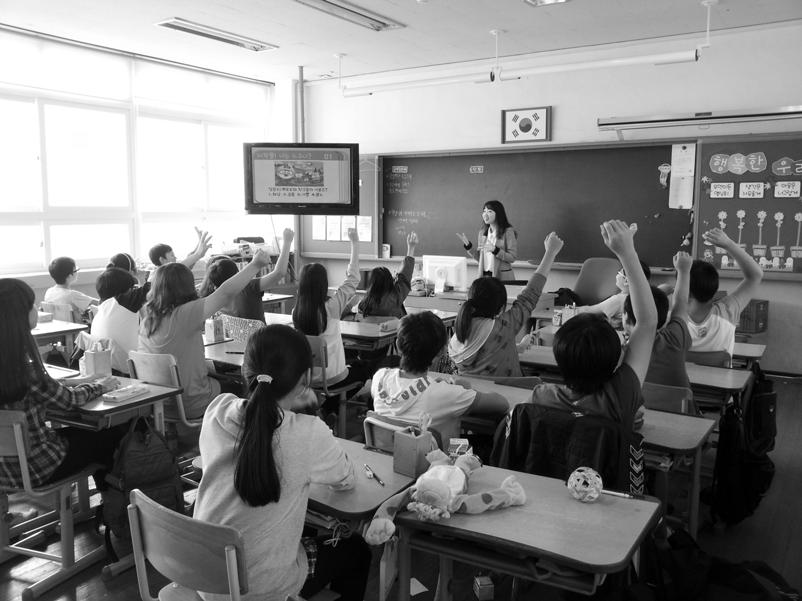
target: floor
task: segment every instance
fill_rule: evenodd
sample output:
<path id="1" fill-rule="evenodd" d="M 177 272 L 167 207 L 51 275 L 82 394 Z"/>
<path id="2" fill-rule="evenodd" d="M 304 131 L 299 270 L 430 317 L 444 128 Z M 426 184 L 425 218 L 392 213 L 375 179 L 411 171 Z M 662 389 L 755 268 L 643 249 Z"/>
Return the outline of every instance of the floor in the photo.
<path id="1" fill-rule="evenodd" d="M 738 525 L 727 528 L 713 528 L 707 523 L 700 532 L 699 543 L 706 552 L 734 561 L 761 559 L 781 573 L 791 586 L 802 591 L 802 523 L 799 500 L 802 496 L 802 380 L 777 380 L 778 404 L 778 433 L 775 450 L 770 454 L 777 468 L 772 487 L 753 516 Z M 102 564 L 97 564 L 42 597 L 42 601 L 87 601 L 92 600 L 125 601 L 138 599 L 139 594 L 133 569 L 105 583 L 101 576 Z M 0 601 L 18 599 L 22 588 L 51 569 L 44 560 L 16 558 L 0 565 Z M 435 560 L 425 554 L 417 554 L 413 559 L 413 574 L 428 590 L 414 597 L 416 601 L 432 600 L 436 579 Z M 474 599 L 471 590 L 474 568 L 457 566 L 454 599 Z M 543 586 L 538 592 L 528 588 L 520 598 L 563 599 L 569 597 Z M 376 550 L 366 600 L 378 600 L 378 550 Z M 79 527 L 78 539 L 83 546 L 97 544 L 100 540 L 86 524 Z M 508 599 L 509 580 L 496 578 L 495 599 Z M 154 587 L 165 583 L 156 573 L 150 578 Z M 351 422 L 349 434 L 357 430 L 357 423 Z"/>

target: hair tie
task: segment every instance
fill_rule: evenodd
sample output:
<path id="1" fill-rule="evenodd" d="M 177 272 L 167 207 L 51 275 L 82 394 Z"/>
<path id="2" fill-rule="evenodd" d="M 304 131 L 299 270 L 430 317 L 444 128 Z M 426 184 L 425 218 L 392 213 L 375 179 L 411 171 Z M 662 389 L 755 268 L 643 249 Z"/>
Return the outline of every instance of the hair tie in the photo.
<path id="1" fill-rule="evenodd" d="M 258 383 L 265 383 L 270 384 L 273 380 L 273 378 L 269 375 L 263 374 L 259 374 L 261 375 L 257 375 L 256 379 Z"/>

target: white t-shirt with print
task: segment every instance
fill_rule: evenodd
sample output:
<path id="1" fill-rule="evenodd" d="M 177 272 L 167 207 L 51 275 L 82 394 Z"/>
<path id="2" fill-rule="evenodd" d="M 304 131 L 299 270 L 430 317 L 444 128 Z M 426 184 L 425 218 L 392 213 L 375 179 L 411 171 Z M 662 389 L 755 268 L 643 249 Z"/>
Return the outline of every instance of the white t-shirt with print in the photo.
<path id="1" fill-rule="evenodd" d="M 707 352 L 726 351 L 732 356 L 734 350 L 735 332 L 742 309 L 741 304 L 735 295 L 728 295 L 723 298 L 714 302 L 708 315 L 703 321 L 698 323 L 689 318 L 687 322 L 692 341 L 690 351 L 697 352 Z"/>
<path id="2" fill-rule="evenodd" d="M 467 412 L 475 400 L 476 392 L 454 383 L 454 378 L 441 374 L 428 374 L 422 377 L 410 378 L 401 376 L 399 368 L 385 368 L 377 371 L 372 380 L 371 391 L 374 402 L 374 409 L 379 415 L 407 420 L 412 424 L 416 424 L 423 413 L 428 413 L 432 419 L 431 427 L 439 431 L 444 441 L 459 435 L 459 417 Z"/>

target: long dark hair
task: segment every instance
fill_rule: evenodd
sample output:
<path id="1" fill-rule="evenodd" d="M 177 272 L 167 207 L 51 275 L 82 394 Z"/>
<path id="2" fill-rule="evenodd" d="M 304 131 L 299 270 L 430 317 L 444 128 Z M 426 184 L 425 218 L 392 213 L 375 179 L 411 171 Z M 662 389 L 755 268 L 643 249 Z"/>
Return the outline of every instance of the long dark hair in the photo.
<path id="1" fill-rule="evenodd" d="M 459 308 L 455 323 L 455 332 L 457 339 L 461 342 L 465 342 L 470 334 L 473 317 L 486 318 L 494 318 L 506 304 L 507 298 L 506 287 L 495 277 L 482 277 L 473 281 L 468 293 L 468 298 Z"/>
<path id="2" fill-rule="evenodd" d="M 21 400 L 27 393 L 33 382 L 44 379 L 46 375 L 37 346 L 31 332 L 29 317 L 34 304 L 35 296 L 30 286 L 21 280 L 12 278 L 0 279 L 0 337 L 0 405 L 6 406 Z"/>
<path id="3" fill-rule="evenodd" d="M 179 306 L 198 298 L 197 292 L 194 285 L 194 278 L 190 269 L 181 263 L 170 263 L 158 267 L 154 273 L 146 305 L 144 325 L 148 337 L 152 336 L 159 328 L 164 318 L 171 314 L 173 310 Z"/>
<path id="4" fill-rule="evenodd" d="M 274 434 L 282 423 L 284 414 L 278 403 L 294 389 L 305 372 L 311 369 L 312 360 L 310 346 L 305 336 L 287 325 L 274 324 L 261 328 L 251 335 L 246 346 L 242 370 L 250 395 L 246 402 L 244 418 L 235 449 L 236 462 L 234 476 L 234 488 L 245 503 L 254 507 L 262 506 L 279 500 L 281 491 L 279 469 L 274 455 L 273 444 Z M 259 375 L 269 377 L 270 381 L 259 381 Z"/>
<path id="5" fill-rule="evenodd" d="M 199 296 L 203 298 L 208 296 L 229 279 L 238 273 L 238 268 L 235 262 L 226 256 L 220 255 L 212 258 L 207 267 L 207 269 L 199 291 Z"/>
<path id="6" fill-rule="evenodd" d="M 325 304 L 328 299 L 328 280 L 326 268 L 318 263 L 312 263 L 304 266 L 301 271 L 296 302 L 292 315 L 294 326 L 307 335 L 319 335 L 327 329 L 327 317 Z"/>
<path id="7" fill-rule="evenodd" d="M 503 204 L 497 200 L 488 200 L 483 206 L 483 210 L 486 208 L 493 210 L 496 215 L 496 234 L 499 238 L 504 235 L 506 229 L 512 227 L 511 223 L 509 221 Z M 485 237 L 488 234 L 489 224 L 483 223 L 480 230 Z"/>
<path id="8" fill-rule="evenodd" d="M 383 299 L 387 296 L 395 292 L 394 279 L 390 271 L 385 267 L 376 267 L 371 271 L 370 278 L 370 282 L 364 298 L 358 305 L 359 312 L 366 316 L 373 314 L 376 309 L 381 305 Z"/>

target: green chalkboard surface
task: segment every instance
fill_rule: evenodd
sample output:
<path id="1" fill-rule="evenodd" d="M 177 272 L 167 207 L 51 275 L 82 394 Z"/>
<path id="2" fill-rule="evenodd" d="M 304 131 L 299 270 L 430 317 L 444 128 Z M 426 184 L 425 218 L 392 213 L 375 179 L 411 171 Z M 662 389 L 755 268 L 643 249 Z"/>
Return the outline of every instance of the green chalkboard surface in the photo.
<path id="1" fill-rule="evenodd" d="M 501 200 L 518 235 L 518 260 L 539 259 L 543 253 L 543 238 L 554 229 L 566 242 L 557 261 L 579 264 L 589 257 L 611 255 L 601 240 L 599 226 L 604 220 L 615 218 L 638 223 L 637 248 L 642 258 L 652 266 L 667 267 L 690 230 L 690 210 L 668 209 L 669 189 L 660 184 L 658 166 L 671 162 L 671 144 L 595 147 L 491 153 L 383 157 L 381 177 L 383 243 L 390 243 L 393 255 L 404 254 L 406 233 L 414 230 L 420 237 L 418 253 L 461 256 L 464 252 L 455 232 L 465 232 L 475 245 L 484 201 L 494 199 Z"/>
<path id="2" fill-rule="evenodd" d="M 761 264 L 766 274 L 802 273 L 802 153 L 802 135 L 781 138 L 749 137 L 704 140 L 700 145 L 697 181 L 699 185 L 699 232 L 719 226 L 735 241 L 741 244 L 753 258 Z M 723 250 L 699 243 L 697 247 L 697 257 L 713 262 L 721 270 L 738 270 L 737 266 Z"/>

